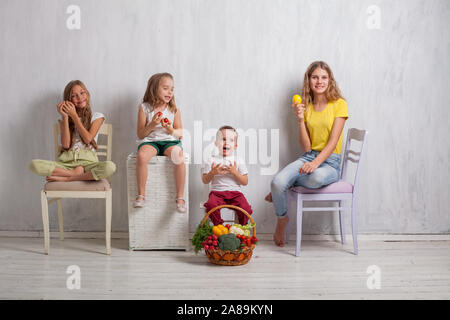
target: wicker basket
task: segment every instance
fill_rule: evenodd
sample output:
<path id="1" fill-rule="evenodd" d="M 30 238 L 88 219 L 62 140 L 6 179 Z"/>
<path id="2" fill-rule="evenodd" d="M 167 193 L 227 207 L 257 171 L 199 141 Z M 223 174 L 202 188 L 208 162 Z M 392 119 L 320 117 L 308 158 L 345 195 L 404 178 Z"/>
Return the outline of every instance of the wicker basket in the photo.
<path id="1" fill-rule="evenodd" d="M 243 265 L 249 262 L 252 256 L 253 250 L 255 247 L 255 243 L 250 246 L 246 246 L 240 250 L 238 249 L 231 251 L 227 250 L 225 251 L 218 249 L 211 249 L 205 251 L 206 255 L 211 263 L 220 265 L 229 266 L 234 266 Z M 201 223 L 202 227 L 206 222 L 210 214 L 215 211 L 222 208 L 229 208 L 241 211 L 243 213 L 248 216 L 248 217 L 253 224 L 255 223 L 253 219 L 248 212 L 241 208 L 236 206 L 230 205 L 221 205 L 214 208 L 207 212 Z M 253 236 L 256 236 L 256 229 L 257 228 L 253 227 Z"/>

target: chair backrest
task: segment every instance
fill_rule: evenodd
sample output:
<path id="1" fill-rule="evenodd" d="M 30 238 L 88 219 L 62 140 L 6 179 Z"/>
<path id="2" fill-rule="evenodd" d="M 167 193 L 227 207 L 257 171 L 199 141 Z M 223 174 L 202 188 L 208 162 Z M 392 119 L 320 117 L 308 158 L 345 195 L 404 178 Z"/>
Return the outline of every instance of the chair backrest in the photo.
<path id="1" fill-rule="evenodd" d="M 348 130 L 345 148 L 343 157 L 343 161 L 341 173 L 341 179 L 345 180 L 347 175 L 347 169 L 349 160 L 350 161 L 357 164 L 353 183 L 355 191 L 357 189 L 359 181 L 359 174 L 364 153 L 368 135 L 368 131 L 364 130 L 360 130 L 355 128 L 351 128 Z M 358 152 L 351 149 L 353 139 L 354 140 L 361 142 L 360 151 Z"/>
<path id="2" fill-rule="evenodd" d="M 107 123 L 103 123 L 99 130 L 98 135 L 104 135 L 107 137 L 106 144 L 98 144 L 97 156 L 102 157 L 107 161 L 111 161 L 112 147 L 112 125 Z M 55 159 L 57 159 L 59 155 L 60 148 L 58 140 L 60 133 L 60 124 L 56 123 L 54 126 L 54 137 L 55 155 Z M 100 139 L 97 140 L 100 141 Z"/>

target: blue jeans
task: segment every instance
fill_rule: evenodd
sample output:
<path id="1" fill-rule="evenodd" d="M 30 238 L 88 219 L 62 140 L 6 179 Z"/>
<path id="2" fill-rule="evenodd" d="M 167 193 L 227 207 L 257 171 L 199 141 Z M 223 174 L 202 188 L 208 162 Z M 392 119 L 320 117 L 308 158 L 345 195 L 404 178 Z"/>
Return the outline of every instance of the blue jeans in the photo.
<path id="1" fill-rule="evenodd" d="M 332 154 L 316 169 L 310 174 L 299 174 L 299 170 L 305 162 L 310 162 L 315 159 L 320 152 L 312 150 L 304 154 L 300 158 L 283 168 L 273 179 L 271 183 L 271 192 L 276 214 L 279 217 L 284 217 L 287 212 L 287 190 L 292 187 L 301 186 L 306 188 L 315 189 L 328 185 L 339 180 L 340 174 L 340 166 L 341 156 L 338 154 Z"/>

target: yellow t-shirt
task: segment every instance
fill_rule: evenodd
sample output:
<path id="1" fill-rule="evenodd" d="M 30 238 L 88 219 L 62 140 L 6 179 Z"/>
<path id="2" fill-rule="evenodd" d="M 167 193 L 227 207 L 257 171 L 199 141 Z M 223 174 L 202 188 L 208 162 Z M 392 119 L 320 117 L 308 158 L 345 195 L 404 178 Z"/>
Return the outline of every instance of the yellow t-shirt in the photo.
<path id="1" fill-rule="evenodd" d="M 305 121 L 310 135 L 311 143 L 311 150 L 321 151 L 327 145 L 335 117 L 341 117 L 348 118 L 348 110 L 346 101 L 340 98 L 338 100 L 329 102 L 324 110 L 319 112 L 315 111 L 313 105 L 309 104 L 306 108 L 305 115 Z M 342 132 L 341 134 L 336 147 L 333 153 L 340 154 L 342 145 Z"/>

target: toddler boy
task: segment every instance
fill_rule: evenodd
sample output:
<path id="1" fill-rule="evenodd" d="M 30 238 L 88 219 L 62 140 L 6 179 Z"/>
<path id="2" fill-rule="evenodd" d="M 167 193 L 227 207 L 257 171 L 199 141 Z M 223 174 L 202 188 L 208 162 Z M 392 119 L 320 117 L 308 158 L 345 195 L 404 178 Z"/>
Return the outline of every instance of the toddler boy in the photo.
<path id="1" fill-rule="evenodd" d="M 219 155 L 210 157 L 202 167 L 202 181 L 205 185 L 211 183 L 211 189 L 208 201 L 203 205 L 208 213 L 212 208 L 225 204 L 237 206 L 251 214 L 252 210 L 241 190 L 241 186 L 248 185 L 248 172 L 244 161 L 240 158 L 238 158 L 233 154 L 237 147 L 237 132 L 232 126 L 223 126 L 217 131 L 215 144 L 219 151 Z M 220 210 L 216 210 L 215 212 L 211 213 L 209 217 L 214 225 L 223 224 L 223 220 L 220 214 Z M 244 225 L 248 223 L 248 217 L 242 212 L 235 210 L 240 224 Z"/>

